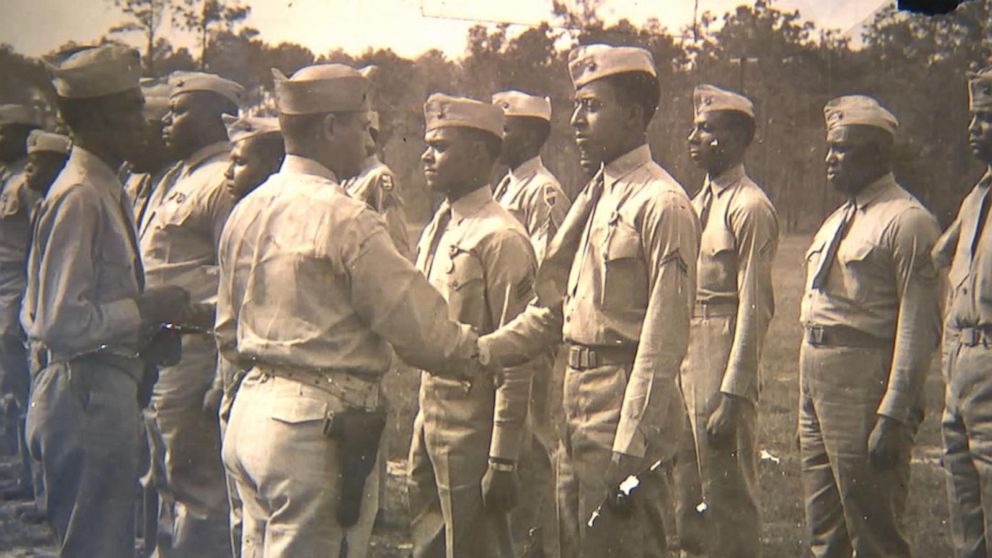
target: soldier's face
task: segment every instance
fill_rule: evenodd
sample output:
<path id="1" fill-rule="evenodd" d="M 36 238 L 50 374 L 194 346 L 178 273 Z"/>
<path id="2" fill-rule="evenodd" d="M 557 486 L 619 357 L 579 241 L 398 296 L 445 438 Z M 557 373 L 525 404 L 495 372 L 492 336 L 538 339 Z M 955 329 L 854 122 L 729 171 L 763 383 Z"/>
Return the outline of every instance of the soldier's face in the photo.
<path id="1" fill-rule="evenodd" d="M 219 103 L 216 98 L 212 98 L 213 93 L 198 91 L 194 91 L 179 94 L 171 98 L 169 104 L 169 111 L 162 119 L 162 137 L 166 145 L 181 158 L 189 155 L 208 141 L 204 139 L 212 127 L 219 125 L 220 117 Z"/>
<path id="2" fill-rule="evenodd" d="M 716 112 L 711 111 L 700 114 L 695 117 L 693 129 L 688 137 L 688 148 L 690 156 L 695 163 L 700 167 L 708 170 L 716 165 L 721 159 L 724 152 L 724 145 L 727 141 L 725 130 L 721 128 Z"/>
<path id="3" fill-rule="evenodd" d="M 145 129 L 144 114 L 144 98 L 141 90 L 137 88 L 121 94 L 110 103 L 107 118 L 108 128 L 111 132 L 110 137 L 114 152 L 129 162 L 137 161 L 141 159 L 144 146 L 142 139 Z"/>
<path id="4" fill-rule="evenodd" d="M 877 177 L 883 165 L 880 159 L 881 152 L 878 148 L 878 134 L 886 133 L 867 126 L 838 126 L 827 132 L 826 174 L 828 179 L 839 192 L 850 194 L 855 194 Z"/>
<path id="5" fill-rule="evenodd" d="M 524 162 L 524 153 L 527 149 L 530 132 L 530 128 L 525 120 L 519 117 L 506 117 L 504 125 L 504 135 L 500 157 L 501 162 L 513 168 Z"/>
<path id="6" fill-rule="evenodd" d="M 428 188 L 439 194 L 446 194 L 462 187 L 478 173 L 478 159 L 473 151 L 479 148 L 476 139 L 471 137 L 462 130 L 454 127 L 446 127 L 428 131 L 425 136 L 427 147 L 422 155 L 421 159 Z"/>
<path id="7" fill-rule="evenodd" d="M 574 131 L 582 167 L 587 170 L 596 168 L 615 159 L 623 148 L 630 141 L 626 141 L 630 131 L 627 125 L 628 115 L 612 84 L 606 80 L 600 79 L 582 86 L 575 95 L 573 112 L 570 123 Z"/>
<path id="8" fill-rule="evenodd" d="M 228 192 L 236 199 L 240 199 L 262 184 L 277 168 L 279 161 L 274 149 L 266 149 L 266 138 L 256 137 L 237 142 L 234 146 L 230 155 L 230 164 L 225 174 L 226 181 L 225 186 Z"/>
<path id="9" fill-rule="evenodd" d="M 25 169 L 27 185 L 33 191 L 44 194 L 50 187 L 52 183 L 64 167 L 67 157 L 65 154 L 46 151 L 42 151 L 29 154 L 28 163 Z"/>
<path id="10" fill-rule="evenodd" d="M 969 145 L 974 156 L 983 162 L 992 163 L 992 111 L 972 111 L 971 118 L 968 129 L 968 135 Z"/>

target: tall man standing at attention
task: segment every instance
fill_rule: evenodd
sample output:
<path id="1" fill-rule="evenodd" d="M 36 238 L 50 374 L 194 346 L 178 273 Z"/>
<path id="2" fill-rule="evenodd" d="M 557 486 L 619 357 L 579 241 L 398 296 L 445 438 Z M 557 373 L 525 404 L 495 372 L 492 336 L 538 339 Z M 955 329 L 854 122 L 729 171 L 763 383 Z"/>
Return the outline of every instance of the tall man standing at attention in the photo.
<path id="1" fill-rule="evenodd" d="M 806 284 L 801 306 L 801 320 L 805 333 L 800 353 L 800 399 L 799 422 L 803 488 L 812 555 L 821 558 L 860 556 L 909 557 L 910 549 L 901 524 L 909 487 L 910 457 L 914 435 L 923 418 L 922 397 L 924 380 L 939 336 L 939 282 L 929 254 L 940 234 L 936 221 L 927 209 L 896 182 L 891 172 L 893 140 L 898 126 L 895 116 L 870 97 L 856 95 L 836 98 L 825 105 L 828 181 L 849 200 L 823 222 L 806 255 Z"/>
<path id="2" fill-rule="evenodd" d="M 525 362 L 565 339 L 568 355 L 563 401 L 567 427 L 558 465 L 558 511 L 562 556 L 643 556 L 648 549 L 648 534 L 663 527 L 648 522 L 649 488 L 640 485 L 630 497 L 620 497 L 620 483 L 638 473 L 647 483 L 656 482 L 657 476 L 646 473 L 658 462 L 674 455 L 685 427 L 685 406 L 678 383 L 679 366 L 685 354 L 695 290 L 695 267 L 699 234 L 698 221 L 683 188 L 653 160 L 646 139 L 647 126 L 656 111 L 660 93 L 654 62 L 649 52 L 640 48 L 585 45 L 570 52 L 568 68 L 576 91 L 572 119 L 583 167 L 600 169 L 573 204 L 541 264 L 536 283 L 537 302 L 509 324 L 480 340 L 480 359 L 485 365 L 508 366 Z"/>
<path id="3" fill-rule="evenodd" d="M 761 531 L 757 478 L 756 428 L 761 348 L 773 313 L 772 264 L 777 248 L 779 228 L 776 211 L 761 188 L 747 176 L 744 166 L 745 153 L 755 134 L 753 103 L 741 95 L 709 85 L 701 85 L 694 90 L 694 128 L 687 141 L 691 158 L 707 172 L 705 183 L 693 201 L 702 231 L 697 271 L 697 287 L 688 352 L 680 375 L 693 430 L 702 487 L 710 556 L 755 558 L 761 555 L 760 539 Z M 699 503 L 682 501 L 681 507 L 694 506 Z"/>

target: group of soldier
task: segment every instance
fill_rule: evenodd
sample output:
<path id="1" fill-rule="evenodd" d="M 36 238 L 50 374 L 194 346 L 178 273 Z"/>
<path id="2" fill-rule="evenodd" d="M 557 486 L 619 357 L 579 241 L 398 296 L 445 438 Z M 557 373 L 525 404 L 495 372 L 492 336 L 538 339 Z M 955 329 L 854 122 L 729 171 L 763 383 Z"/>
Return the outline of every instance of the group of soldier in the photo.
<path id="1" fill-rule="evenodd" d="M 64 135 L 44 131 L 29 108 L 0 105 L 0 271 L 3 414 L 23 465 L 3 495 L 33 498 L 34 516 L 53 526 L 61 557 L 133 556 L 138 481 L 159 496 L 157 556 L 367 556 L 384 481 L 385 374 L 423 371 L 407 470 L 414 556 L 665 556 L 667 513 L 681 554 L 750 558 L 762 554 L 756 439 L 762 347 L 774 309 L 772 270 L 780 233 L 775 208 L 743 166 L 756 124 L 752 101 L 740 94 L 706 84 L 696 87 L 689 153 L 707 177 L 694 198 L 652 158 L 646 133 L 661 96 L 653 58 L 641 48 L 586 44 L 571 51 L 567 67 L 576 92 L 570 122 L 588 183 L 572 201 L 539 157 L 552 128 L 550 99 L 517 91 L 498 92 L 487 102 L 435 93 L 425 101 L 425 183 L 443 199 L 412 252 L 395 176 L 378 156 L 379 115 L 372 110 L 371 69 L 320 63 L 274 79 L 277 118 L 239 115 L 242 86 L 208 72 L 177 72 L 165 80 L 142 79 L 138 54 L 120 45 L 75 49 L 49 64 Z M 953 543 L 959 557 L 989 556 L 992 548 L 992 350 L 992 232 L 986 230 L 992 170 L 977 184 L 944 236 L 930 212 L 896 182 L 891 170 L 898 119 L 873 98 L 851 94 L 826 104 L 826 177 L 847 201 L 823 223 L 805 256 L 798 436 L 809 548 L 814 557 L 905 557 L 911 552 L 903 526 L 913 440 L 923 417 L 923 383 L 941 339 L 947 402 L 942 425 Z M 971 146 L 977 158 L 992 165 L 992 70 L 970 76 Z M 558 359 L 563 391 L 549 394 Z M 560 401 L 560 426 L 549 415 Z"/>

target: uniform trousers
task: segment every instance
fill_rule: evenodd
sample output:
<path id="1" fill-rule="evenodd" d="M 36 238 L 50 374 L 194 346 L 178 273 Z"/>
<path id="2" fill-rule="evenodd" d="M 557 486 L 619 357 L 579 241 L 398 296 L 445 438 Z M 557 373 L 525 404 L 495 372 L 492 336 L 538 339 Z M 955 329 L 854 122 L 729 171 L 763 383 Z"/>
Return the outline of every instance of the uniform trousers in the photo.
<path id="1" fill-rule="evenodd" d="M 671 493 L 662 470 L 642 474 L 640 485 L 631 500 L 631 508 L 628 514 L 619 514 L 603 505 L 612 487 L 607 484 L 606 472 L 612 457 L 612 448 L 632 364 L 610 364 L 582 370 L 567 366 L 564 379 L 563 404 L 566 426 L 557 461 L 557 516 L 559 524 L 561 557 L 585 557 L 620 556 L 631 558 L 664 556 L 666 540 L 663 516 L 671 507 Z M 674 454 L 681 435 L 680 431 L 670 441 L 673 445 L 667 453 Z M 592 526 L 588 525 L 593 512 L 599 510 L 599 516 Z M 684 405 L 679 394 L 677 410 L 684 415 Z M 645 470 L 653 464 L 645 463 Z M 669 424 L 685 425 L 676 421 Z"/>
<path id="2" fill-rule="evenodd" d="M 481 481 L 487 470 L 495 400 L 495 390 L 491 382 L 477 381 L 467 393 L 461 382 L 432 376 L 424 372 L 421 383 L 420 408 L 414 424 L 414 432 L 409 457 L 409 494 L 414 544 L 414 558 L 487 558 L 500 556 L 500 535 L 508 543 L 509 523 L 506 514 L 490 512 L 484 508 Z"/>
<path id="3" fill-rule="evenodd" d="M 742 401 L 735 436 L 723 447 L 715 447 L 709 442 L 706 427 L 710 412 L 721 395 L 721 386 L 734 339 L 735 315 L 714 317 L 694 317 L 691 322 L 689 350 L 682 366 L 681 380 L 693 433 L 705 507 L 706 547 L 710 556 L 732 558 L 760 557 L 761 518 L 758 503 L 758 489 L 756 443 L 756 407 L 752 401 Z M 699 501 L 680 502 L 680 508 L 697 506 Z M 685 491 L 679 491 L 683 501 Z"/>
<path id="4" fill-rule="evenodd" d="M 226 430 L 223 449 L 224 464 L 235 481 L 243 506 L 241 556 L 245 558 L 293 558 L 314 556 L 324 558 L 364 558 L 368 552 L 379 492 L 380 467 L 374 467 L 366 480 L 359 518 L 354 526 L 343 528 L 336 519 L 342 473 L 339 459 L 340 443 L 324 434 L 325 422 L 347 406 L 340 398 L 318 388 L 253 369 L 246 375 L 237 393 Z"/>
<path id="5" fill-rule="evenodd" d="M 178 365 L 159 368 L 159 377 L 154 389 L 149 416 L 155 425 L 151 432 L 164 449 L 165 463 L 160 465 L 166 476 L 166 489 L 160 498 L 162 502 L 174 501 L 174 525 L 171 548 L 159 549 L 161 555 L 178 557 L 211 557 L 226 558 L 230 556 L 229 521 L 225 475 L 221 460 L 221 441 L 217 417 L 206 415 L 203 409 L 204 396 L 212 384 L 217 368 L 217 354 L 214 340 L 210 336 L 185 333 L 182 337 L 182 359 Z"/>
<path id="6" fill-rule="evenodd" d="M 83 358 L 68 362 L 60 362 L 43 367 L 34 377 L 27 420 L 28 443 L 31 454 L 40 465 L 46 489 L 44 507 L 46 515 L 56 534 L 60 558 L 130 558 L 134 555 L 135 533 L 134 502 L 139 492 L 138 469 L 140 445 L 140 424 L 136 381 L 124 371 L 91 358 Z"/>
<path id="7" fill-rule="evenodd" d="M 944 451 L 943 462 L 948 475 L 947 484 L 952 538 L 957 556 L 961 558 L 985 558 L 992 545 L 992 373 L 992 349 L 983 343 L 967 345 L 945 338 L 945 379 L 947 383 L 945 394 L 945 408 L 942 420 Z"/>
<path id="8" fill-rule="evenodd" d="M 221 356 L 218 360 L 218 374 L 222 381 L 223 391 L 218 416 L 221 439 L 225 436 L 236 394 L 245 373 L 236 365 Z M 240 558 L 240 550 L 243 530 L 242 503 L 238 493 L 235 479 L 225 470 L 227 489 L 228 503 L 230 511 L 230 539 L 234 558 Z"/>
<path id="9" fill-rule="evenodd" d="M 910 549 L 902 524 L 909 487 L 911 445 L 921 416 L 915 417 L 911 426 L 900 430 L 907 437 L 902 440 L 903 453 L 892 467 L 881 469 L 869 463 L 868 440 L 877 419 L 877 409 L 886 390 L 892 355 L 891 347 L 867 348 L 831 346 L 814 346 L 804 341 L 800 354 L 801 384 L 799 418 L 801 457 L 801 477 L 804 491 L 806 520 L 812 554 L 818 558 L 883 558 L 910 557 Z"/>

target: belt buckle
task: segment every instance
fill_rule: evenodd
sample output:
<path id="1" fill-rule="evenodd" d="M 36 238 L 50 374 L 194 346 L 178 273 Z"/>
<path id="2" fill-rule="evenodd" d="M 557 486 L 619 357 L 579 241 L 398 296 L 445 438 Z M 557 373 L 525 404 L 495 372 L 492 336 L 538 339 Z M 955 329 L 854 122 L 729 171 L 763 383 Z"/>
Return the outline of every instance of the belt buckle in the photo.
<path id="1" fill-rule="evenodd" d="M 824 344 L 825 330 L 822 326 L 809 326 L 808 329 L 809 340 L 811 345 L 816 346 L 820 346 Z"/>

